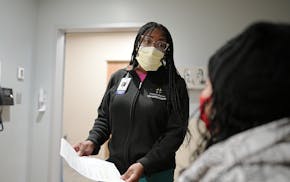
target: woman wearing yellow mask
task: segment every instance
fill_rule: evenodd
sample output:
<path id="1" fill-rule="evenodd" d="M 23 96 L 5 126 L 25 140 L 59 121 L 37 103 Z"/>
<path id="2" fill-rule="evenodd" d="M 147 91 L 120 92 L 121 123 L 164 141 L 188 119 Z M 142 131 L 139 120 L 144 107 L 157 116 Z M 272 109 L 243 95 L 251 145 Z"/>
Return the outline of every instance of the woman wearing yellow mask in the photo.
<path id="1" fill-rule="evenodd" d="M 183 142 L 187 129 L 188 122 L 189 102 L 188 95 L 185 82 L 178 73 L 174 64 L 173 53 L 173 42 L 170 34 L 167 28 L 160 24 L 153 22 L 149 22 L 140 28 L 135 40 L 130 65 L 125 69 L 120 70 L 113 74 L 111 78 L 101 104 L 98 110 L 98 116 L 91 131 L 86 141 L 79 143 L 74 146 L 75 150 L 81 155 L 86 155 L 97 154 L 102 144 L 109 138 L 109 147 L 110 155 L 108 161 L 113 162 L 116 166 L 122 175 L 122 179 L 127 182 L 160 182 L 173 182 L 175 163 L 175 152 Z"/>

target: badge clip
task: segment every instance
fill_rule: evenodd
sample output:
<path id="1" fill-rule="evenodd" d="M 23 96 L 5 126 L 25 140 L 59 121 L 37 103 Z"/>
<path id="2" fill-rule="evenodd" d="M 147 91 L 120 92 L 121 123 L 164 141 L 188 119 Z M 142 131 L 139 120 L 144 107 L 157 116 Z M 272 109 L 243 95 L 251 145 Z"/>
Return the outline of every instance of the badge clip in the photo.
<path id="1" fill-rule="evenodd" d="M 125 78 L 122 78 L 120 83 L 117 89 L 116 94 L 118 95 L 125 94 L 125 92 L 126 92 L 131 80 L 131 77 L 130 79 L 128 73 Z"/>

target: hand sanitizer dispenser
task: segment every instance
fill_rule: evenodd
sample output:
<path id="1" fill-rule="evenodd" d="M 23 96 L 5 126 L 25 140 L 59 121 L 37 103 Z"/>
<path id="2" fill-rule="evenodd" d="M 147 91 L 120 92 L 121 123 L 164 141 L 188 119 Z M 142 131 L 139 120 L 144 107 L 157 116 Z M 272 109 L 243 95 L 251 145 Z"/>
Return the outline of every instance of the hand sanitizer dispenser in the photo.
<path id="1" fill-rule="evenodd" d="M 12 88 L 1 88 L 0 86 L 0 105 L 14 105 L 14 101 L 13 92 Z"/>
<path id="2" fill-rule="evenodd" d="M 0 131 L 3 131 L 4 129 L 4 128 L 2 120 L 2 115 L 3 107 L 1 106 L 9 106 L 14 105 L 13 91 L 12 88 L 4 88 L 0 87 Z"/>

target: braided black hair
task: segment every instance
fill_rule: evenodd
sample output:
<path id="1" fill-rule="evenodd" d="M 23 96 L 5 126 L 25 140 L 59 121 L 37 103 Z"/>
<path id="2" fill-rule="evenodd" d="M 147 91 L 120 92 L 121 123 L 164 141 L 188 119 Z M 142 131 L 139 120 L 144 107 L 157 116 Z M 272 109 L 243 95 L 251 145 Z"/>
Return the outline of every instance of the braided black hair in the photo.
<path id="1" fill-rule="evenodd" d="M 173 52 L 173 41 L 171 35 L 169 31 L 164 25 L 154 22 L 148 22 L 140 28 L 137 34 L 135 39 L 134 46 L 131 58 L 130 64 L 134 70 L 138 66 L 138 62 L 136 59 L 137 54 L 140 46 L 142 35 L 149 34 L 154 30 L 157 29 L 161 30 L 164 34 L 167 43 L 169 43 L 169 46 L 166 51 L 164 55 L 163 61 L 163 65 L 167 71 L 168 72 L 169 84 L 169 92 L 170 104 L 173 109 L 173 110 L 181 121 L 185 121 L 188 120 L 188 116 L 182 114 L 186 112 L 184 112 L 181 108 L 180 98 L 177 85 L 176 86 L 177 80 L 181 78 L 176 68 L 174 63 Z"/>
<path id="2" fill-rule="evenodd" d="M 208 67 L 209 74 L 209 78 L 212 84 L 213 95 L 212 93 L 213 103 L 212 107 L 213 113 L 210 129 L 211 137 L 209 141 L 209 145 L 219 142 L 235 134 L 254 127 L 285 117 L 290 117 L 290 25 L 260 22 L 251 25 L 247 29 L 216 52 L 210 59 Z"/>

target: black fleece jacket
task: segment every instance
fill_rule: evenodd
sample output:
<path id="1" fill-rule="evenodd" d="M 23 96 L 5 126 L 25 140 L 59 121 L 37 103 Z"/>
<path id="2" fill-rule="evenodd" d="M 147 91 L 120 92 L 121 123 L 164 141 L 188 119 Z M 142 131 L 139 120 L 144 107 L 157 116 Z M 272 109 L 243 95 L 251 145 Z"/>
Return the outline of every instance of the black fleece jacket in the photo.
<path id="1" fill-rule="evenodd" d="M 144 167 L 146 175 L 175 167 L 175 152 L 183 142 L 187 129 L 188 124 L 189 102 L 186 86 L 184 80 L 180 77 L 176 80 L 179 94 L 181 98 L 182 112 L 184 112 L 185 118 L 183 121 L 178 120 L 176 113 L 174 113 L 172 107 L 168 106 L 169 99 L 168 94 L 168 72 L 163 66 L 154 72 L 148 72 L 143 84 L 134 70 L 128 71 L 124 69 L 120 70 L 113 74 L 110 80 L 106 91 L 98 110 L 98 116 L 89 134 L 88 140 L 92 141 L 96 145 L 94 154 L 97 154 L 101 146 L 106 140 L 110 138 L 109 143 L 109 147 L 110 155 L 108 161 L 113 162 L 122 175 L 132 163 L 140 162 Z M 124 94 L 117 94 L 116 92 L 121 80 L 128 74 L 132 78 L 127 90 Z"/>

